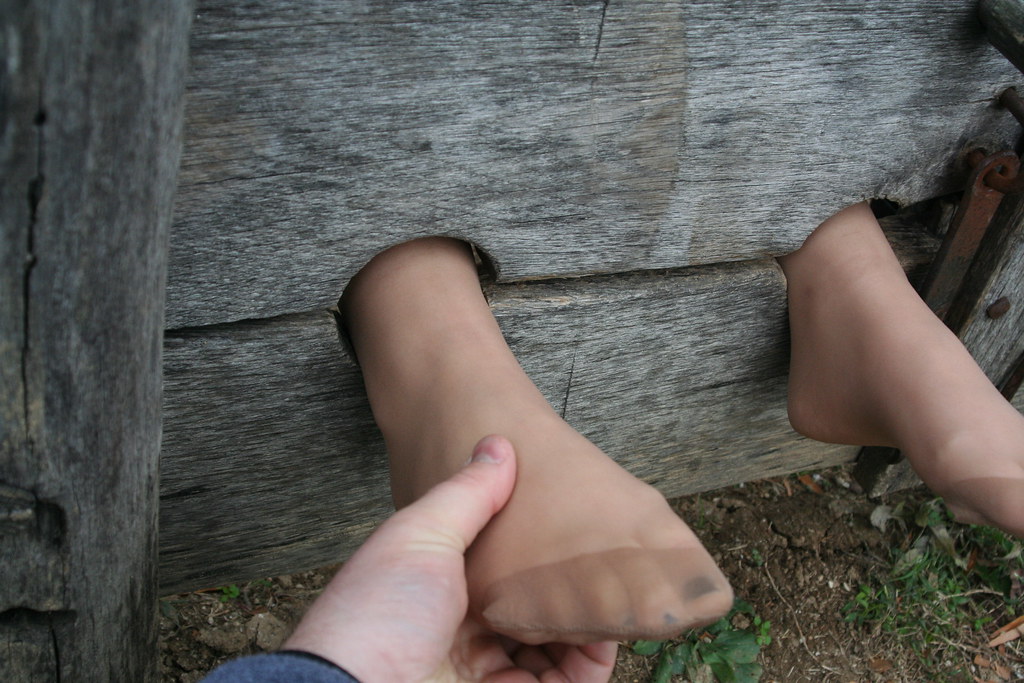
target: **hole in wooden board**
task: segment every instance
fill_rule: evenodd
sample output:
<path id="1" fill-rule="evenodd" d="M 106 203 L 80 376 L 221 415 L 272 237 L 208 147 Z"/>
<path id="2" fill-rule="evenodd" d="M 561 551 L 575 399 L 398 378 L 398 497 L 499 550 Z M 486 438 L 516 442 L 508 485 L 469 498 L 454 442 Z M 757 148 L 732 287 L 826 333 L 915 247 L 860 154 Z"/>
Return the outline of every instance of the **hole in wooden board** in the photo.
<path id="1" fill-rule="evenodd" d="M 497 275 L 497 271 L 492 258 L 487 252 L 471 241 L 446 235 L 438 235 L 435 237 L 444 237 L 457 240 L 466 243 L 471 249 L 481 282 L 495 282 Z M 344 294 L 343 292 L 336 305 L 329 309 L 335 320 L 341 345 L 345 357 L 357 366 L 359 364 L 355 350 L 344 324 L 344 318 L 342 314 Z M 399 244 L 394 244 L 382 249 L 380 253 Z"/>

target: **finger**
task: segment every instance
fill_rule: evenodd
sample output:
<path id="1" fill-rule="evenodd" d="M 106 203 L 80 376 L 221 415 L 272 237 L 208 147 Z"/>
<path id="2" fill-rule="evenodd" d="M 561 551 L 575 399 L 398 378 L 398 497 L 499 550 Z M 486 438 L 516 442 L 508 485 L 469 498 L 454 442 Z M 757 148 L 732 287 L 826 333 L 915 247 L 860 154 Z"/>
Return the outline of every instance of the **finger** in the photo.
<path id="1" fill-rule="evenodd" d="M 582 646 L 569 650 L 556 669 L 544 673 L 540 677 L 541 683 L 562 683 L 569 681 L 576 683 L 605 683 L 610 679 L 615 663 L 618 644 L 612 641 L 606 641 Z"/>
<path id="2" fill-rule="evenodd" d="M 496 634 L 500 645 L 507 654 L 511 657 L 520 649 L 525 646 L 520 642 L 513 639 L 511 637 L 500 634 Z"/>
<path id="3" fill-rule="evenodd" d="M 477 681 L 487 680 L 487 676 L 496 672 L 515 669 L 515 664 L 499 641 L 500 636 L 485 630 L 481 625 L 471 620 L 466 620 L 457 631 L 451 650 L 450 657 L 460 680 Z"/>
<path id="4" fill-rule="evenodd" d="M 548 657 L 554 662 L 558 662 L 562 660 L 570 649 L 576 647 L 563 643 L 548 643 L 541 646 Z"/>
<path id="5" fill-rule="evenodd" d="M 533 646 L 520 649 L 512 658 L 513 662 L 520 668 L 538 676 L 543 672 L 550 670 L 555 668 L 556 664 L 545 652 L 541 647 Z"/>
<path id="6" fill-rule="evenodd" d="M 469 464 L 450 478 L 433 488 L 417 501 L 398 512 L 391 520 L 398 527 L 409 526 L 416 542 L 444 543 L 462 554 L 487 523 L 507 502 L 514 488 L 516 472 L 515 452 L 510 442 L 504 437 L 493 435 L 482 438 L 476 446 Z M 424 530 L 430 533 L 428 537 L 422 537 Z"/>
<path id="7" fill-rule="evenodd" d="M 513 666 L 512 667 L 488 674 L 482 679 L 482 683 L 537 683 L 538 679 L 532 674 L 517 667 Z"/>

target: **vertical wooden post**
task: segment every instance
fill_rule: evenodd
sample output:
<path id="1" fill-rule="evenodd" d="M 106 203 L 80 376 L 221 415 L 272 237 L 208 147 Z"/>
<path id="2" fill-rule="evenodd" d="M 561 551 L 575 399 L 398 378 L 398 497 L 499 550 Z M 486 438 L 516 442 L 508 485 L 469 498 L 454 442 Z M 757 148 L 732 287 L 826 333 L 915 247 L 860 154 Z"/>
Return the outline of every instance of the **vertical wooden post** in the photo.
<path id="1" fill-rule="evenodd" d="M 143 681 L 156 679 L 156 559 L 162 327 L 168 230 L 179 154 L 184 70 L 190 12 L 189 3 L 118 0 L 0 0 L 0 407 L 0 680 Z"/>

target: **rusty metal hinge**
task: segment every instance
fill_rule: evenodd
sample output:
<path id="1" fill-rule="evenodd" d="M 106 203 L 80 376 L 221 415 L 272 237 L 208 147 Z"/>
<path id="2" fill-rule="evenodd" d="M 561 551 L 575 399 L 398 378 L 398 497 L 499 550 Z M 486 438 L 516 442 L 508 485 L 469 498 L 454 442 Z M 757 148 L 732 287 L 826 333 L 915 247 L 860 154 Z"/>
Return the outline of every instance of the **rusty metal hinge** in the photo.
<path id="1" fill-rule="evenodd" d="M 1020 159 L 1012 151 L 1003 151 L 988 155 L 977 149 L 967 157 L 973 168 L 968 183 L 952 224 L 948 230 L 936 255 L 931 268 L 920 288 L 921 296 L 937 316 L 949 323 L 947 316 L 996 211 L 1005 194 L 1015 190 L 1019 181 Z"/>

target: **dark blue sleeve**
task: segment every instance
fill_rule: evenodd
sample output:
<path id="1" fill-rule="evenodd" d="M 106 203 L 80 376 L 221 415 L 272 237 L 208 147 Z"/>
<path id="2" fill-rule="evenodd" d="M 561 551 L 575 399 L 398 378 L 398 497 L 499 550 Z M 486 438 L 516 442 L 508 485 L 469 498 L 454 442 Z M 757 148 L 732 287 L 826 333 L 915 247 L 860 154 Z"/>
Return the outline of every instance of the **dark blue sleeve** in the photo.
<path id="1" fill-rule="evenodd" d="M 217 668 L 201 681 L 201 683 L 360 683 L 340 667 L 327 660 L 308 653 L 296 651 L 283 651 L 278 653 L 245 657 L 228 662 Z"/>

